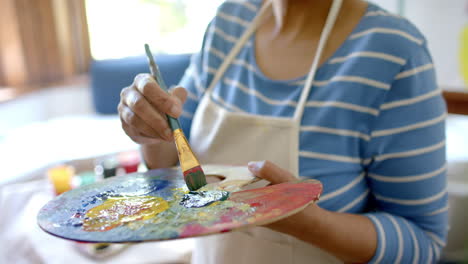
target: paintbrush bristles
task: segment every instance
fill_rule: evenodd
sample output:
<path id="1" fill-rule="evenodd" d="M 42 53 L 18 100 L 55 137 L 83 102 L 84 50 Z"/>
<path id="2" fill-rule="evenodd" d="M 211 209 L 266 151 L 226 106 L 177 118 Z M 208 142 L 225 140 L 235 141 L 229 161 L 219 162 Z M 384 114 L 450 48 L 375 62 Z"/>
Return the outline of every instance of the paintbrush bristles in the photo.
<path id="1" fill-rule="evenodd" d="M 184 171 L 184 179 L 189 190 L 192 191 L 197 190 L 207 184 L 205 175 L 200 165 L 196 167 L 186 171 Z"/>

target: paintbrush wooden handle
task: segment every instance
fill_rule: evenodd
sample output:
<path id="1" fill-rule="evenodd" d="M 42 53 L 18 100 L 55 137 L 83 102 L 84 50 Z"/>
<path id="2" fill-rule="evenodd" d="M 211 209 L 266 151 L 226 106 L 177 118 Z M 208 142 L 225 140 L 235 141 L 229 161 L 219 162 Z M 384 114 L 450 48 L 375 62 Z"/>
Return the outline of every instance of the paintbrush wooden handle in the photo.
<path id="1" fill-rule="evenodd" d="M 158 84 L 161 88 L 162 89 L 168 93 L 169 93 L 169 91 L 162 77 L 158 67 L 154 60 L 153 56 L 151 52 L 148 44 L 145 44 L 145 49 L 147 58 L 148 58 L 150 70 L 153 77 Z M 180 124 L 177 118 L 172 117 L 166 114 L 170 128 L 174 131 L 181 128 Z"/>
<path id="2" fill-rule="evenodd" d="M 183 132 L 177 119 L 167 115 L 168 121 L 173 133 L 178 154 L 181 168 L 183 172 L 185 182 L 186 182 L 188 189 L 192 191 L 200 188 L 207 184 L 205 175 L 202 169 L 198 160 L 194 154 Z M 155 62 L 152 54 L 147 43 L 145 47 L 147 57 L 149 62 L 151 73 L 154 78 L 161 88 L 167 92 L 169 91 L 163 80 L 158 67 Z"/>

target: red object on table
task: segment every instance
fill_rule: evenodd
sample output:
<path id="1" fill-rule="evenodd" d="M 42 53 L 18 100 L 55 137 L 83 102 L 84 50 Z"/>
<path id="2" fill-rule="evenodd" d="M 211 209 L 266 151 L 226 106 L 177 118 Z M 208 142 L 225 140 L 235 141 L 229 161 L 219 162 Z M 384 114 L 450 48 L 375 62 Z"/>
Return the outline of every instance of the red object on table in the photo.
<path id="1" fill-rule="evenodd" d="M 121 167 L 125 170 L 125 173 L 130 173 L 137 172 L 141 161 L 140 155 L 138 151 L 130 151 L 128 152 L 124 152 L 119 154 L 118 157 L 119 162 Z"/>

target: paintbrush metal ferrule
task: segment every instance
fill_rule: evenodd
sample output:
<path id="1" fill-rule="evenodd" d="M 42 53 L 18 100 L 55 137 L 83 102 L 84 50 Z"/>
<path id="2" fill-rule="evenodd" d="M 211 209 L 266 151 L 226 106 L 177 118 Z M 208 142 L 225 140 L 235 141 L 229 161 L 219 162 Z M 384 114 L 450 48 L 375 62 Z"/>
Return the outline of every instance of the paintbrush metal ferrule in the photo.
<path id="1" fill-rule="evenodd" d="M 176 147 L 177 147 L 180 164 L 181 169 L 184 175 L 184 179 L 190 191 L 191 190 L 196 190 L 202 187 L 207 184 L 205 176 L 198 160 L 195 156 L 182 130 L 181 129 L 177 129 L 173 131 Z"/>

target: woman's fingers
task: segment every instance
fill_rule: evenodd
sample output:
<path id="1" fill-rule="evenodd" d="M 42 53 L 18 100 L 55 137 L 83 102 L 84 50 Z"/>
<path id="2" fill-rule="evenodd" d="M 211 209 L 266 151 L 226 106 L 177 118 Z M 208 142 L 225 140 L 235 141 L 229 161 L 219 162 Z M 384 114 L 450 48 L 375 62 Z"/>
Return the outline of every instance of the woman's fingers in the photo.
<path id="1" fill-rule="evenodd" d="M 168 124 L 166 114 L 178 118 L 182 113 L 182 106 L 187 97 L 187 91 L 181 87 L 177 87 L 173 89 L 168 93 L 160 88 L 151 75 L 147 74 L 140 74 L 135 77 L 134 83 L 129 87 L 123 89 L 121 93 L 121 98 L 118 109 L 124 131 L 136 142 L 142 144 L 154 143 L 161 139 L 169 141 L 173 140 L 172 131 Z"/>
<path id="2" fill-rule="evenodd" d="M 188 93 L 187 92 L 185 89 L 185 88 L 178 86 L 180 87 L 176 87 L 172 89 L 171 90 L 171 94 L 176 97 L 180 101 L 182 105 L 184 104 L 187 98 Z"/>
<path id="3" fill-rule="evenodd" d="M 119 113 L 121 111 L 123 119 L 126 123 L 135 127 L 142 132 L 150 136 L 159 136 L 166 140 L 172 140 L 172 132 L 168 125 L 166 118 L 151 105 L 140 92 L 132 87 L 123 89 L 121 97 L 122 97 Z M 150 133 L 149 127 L 152 131 Z"/>
<path id="4" fill-rule="evenodd" d="M 251 172 L 256 176 L 266 180 L 273 184 L 277 184 L 295 180 L 296 179 L 293 174 L 288 171 L 281 168 L 273 163 L 269 161 L 254 161 L 248 163 L 248 167 Z"/>
<path id="5" fill-rule="evenodd" d="M 162 136 L 156 131 L 152 128 L 136 114 L 132 111 L 129 107 L 122 103 L 120 103 L 118 107 L 122 124 L 124 124 L 132 128 L 133 130 L 145 135 L 149 137 L 153 137 L 158 138 Z"/>
<path id="6" fill-rule="evenodd" d="M 161 141 L 162 140 L 158 137 L 159 138 L 150 137 L 146 135 L 142 134 L 134 129 L 134 128 L 122 121 L 122 127 L 127 134 L 133 141 L 138 143 L 141 144 L 149 145 L 157 143 Z"/>
<path id="7" fill-rule="evenodd" d="M 140 74 L 135 77 L 134 84 L 137 90 L 145 97 L 148 102 L 161 112 L 169 115 L 176 118 L 180 116 L 182 112 L 182 101 L 178 98 L 172 95 L 161 89 L 151 75 L 147 74 Z"/>

